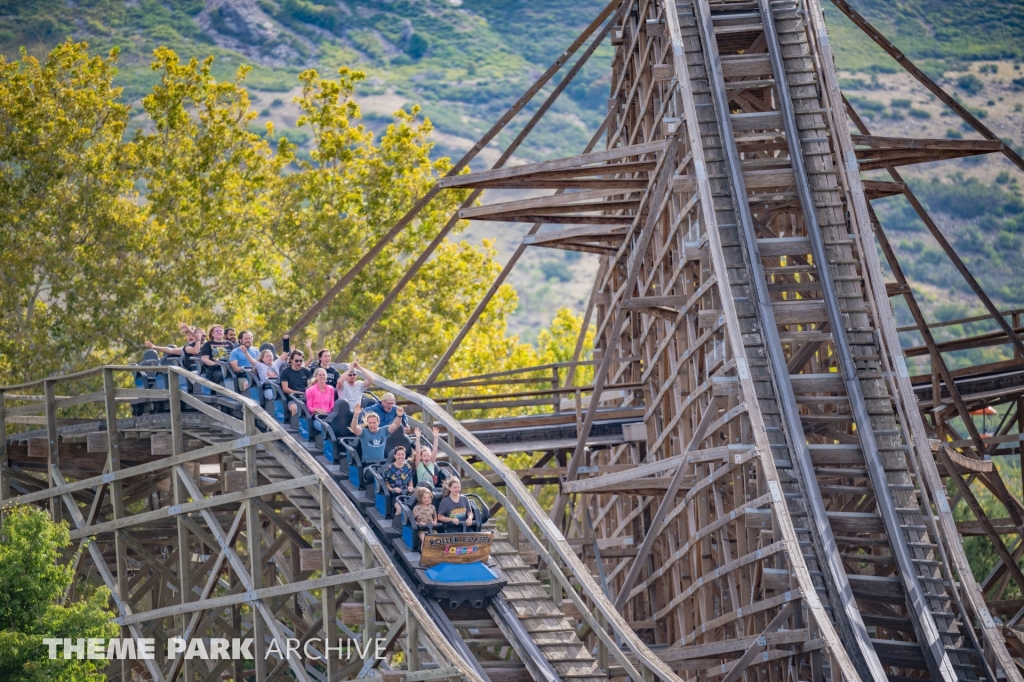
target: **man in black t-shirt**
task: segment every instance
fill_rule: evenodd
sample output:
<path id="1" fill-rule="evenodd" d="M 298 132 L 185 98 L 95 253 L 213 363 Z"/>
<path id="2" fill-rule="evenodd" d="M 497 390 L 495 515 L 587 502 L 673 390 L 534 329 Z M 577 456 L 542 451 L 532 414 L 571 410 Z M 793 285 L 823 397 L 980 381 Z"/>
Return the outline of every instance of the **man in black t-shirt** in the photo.
<path id="1" fill-rule="evenodd" d="M 200 358 L 204 368 L 204 374 L 207 379 L 216 383 L 222 383 L 224 376 L 218 361 L 227 361 L 234 346 L 224 338 L 224 328 L 220 325 L 214 325 L 211 329 L 212 338 L 203 345 L 200 351 Z"/>
<path id="2" fill-rule="evenodd" d="M 311 374 L 310 370 L 304 366 L 304 360 L 303 353 L 298 350 L 294 350 L 290 353 L 288 366 L 282 369 L 279 375 L 282 391 L 289 397 L 288 406 L 289 412 L 294 416 L 297 412 L 297 408 L 291 398 L 298 395 L 303 395 L 307 387 Z"/>

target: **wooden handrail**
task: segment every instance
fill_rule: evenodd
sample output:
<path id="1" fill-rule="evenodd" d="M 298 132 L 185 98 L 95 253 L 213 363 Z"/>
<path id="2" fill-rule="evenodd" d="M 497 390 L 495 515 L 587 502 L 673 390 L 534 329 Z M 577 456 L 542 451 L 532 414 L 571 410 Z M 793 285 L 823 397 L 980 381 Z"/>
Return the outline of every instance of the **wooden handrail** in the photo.
<path id="1" fill-rule="evenodd" d="M 435 421 L 442 424 L 469 448 L 475 458 L 500 476 L 505 483 L 504 493 L 491 483 L 482 472 L 471 466 L 445 442 L 438 444 L 451 461 L 461 463 L 461 470 L 503 505 L 509 520 L 530 543 L 549 568 L 553 579 L 557 579 L 579 610 L 583 618 L 632 678 L 638 682 L 644 679 L 643 672 L 637 670 L 617 642 L 623 643 L 643 667 L 665 680 L 681 682 L 680 678 L 643 643 L 600 588 L 561 532 L 544 511 L 531 493 L 510 468 L 444 409 L 430 398 L 375 375 L 374 382 L 407 401 L 417 405 Z M 582 592 L 594 605 L 596 613 L 592 613 L 560 567 L 559 562 L 570 570 Z M 533 532 L 533 525 L 542 530 L 547 543 Z M 614 637 L 600 625 L 606 622 Z M 526 515 L 520 514 L 517 505 L 522 506 Z"/>

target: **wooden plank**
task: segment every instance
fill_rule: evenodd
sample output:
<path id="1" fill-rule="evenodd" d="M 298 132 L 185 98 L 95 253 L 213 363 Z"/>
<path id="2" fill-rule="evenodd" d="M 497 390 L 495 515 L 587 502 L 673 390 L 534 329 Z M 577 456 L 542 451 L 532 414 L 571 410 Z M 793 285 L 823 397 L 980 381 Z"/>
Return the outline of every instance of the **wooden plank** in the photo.
<path id="1" fill-rule="evenodd" d="M 828 512 L 827 517 L 835 535 L 856 535 L 862 533 L 885 533 L 885 528 L 881 518 L 877 513 L 847 512 Z"/>
<path id="2" fill-rule="evenodd" d="M 578 169 L 627 157 L 638 156 L 664 151 L 665 141 L 655 141 L 646 143 L 615 148 L 609 150 L 549 161 L 502 168 L 495 170 L 446 177 L 438 182 L 438 187 L 468 187 L 484 181 L 499 180 L 525 176 L 538 172 L 559 170 Z"/>
<path id="3" fill-rule="evenodd" d="M 770 238 L 758 239 L 758 246 L 759 252 L 762 257 L 795 256 L 804 256 L 811 253 L 810 241 L 805 237 L 785 237 L 783 238 Z"/>
<path id="4" fill-rule="evenodd" d="M 837 373 L 827 373 L 825 374 L 792 374 L 790 377 L 794 392 L 800 394 L 841 392 L 845 390 L 845 385 L 843 381 L 843 377 Z"/>
<path id="5" fill-rule="evenodd" d="M 813 299 L 803 299 L 795 301 L 772 302 L 776 324 L 780 325 L 807 324 L 824 322 L 828 319 L 825 307 L 824 301 Z"/>
<path id="6" fill-rule="evenodd" d="M 609 242 L 621 243 L 626 233 L 626 227 L 581 227 L 550 231 L 527 236 L 523 240 L 522 244 L 533 245 L 543 245 L 555 241 L 571 239 L 601 240 Z"/>
<path id="7" fill-rule="evenodd" d="M 774 130 L 783 128 L 782 115 L 777 112 L 751 112 L 747 113 L 731 114 L 730 118 L 735 132 L 740 132 L 758 130 Z"/>
<path id="8" fill-rule="evenodd" d="M 71 539 L 76 540 L 102 533 L 160 520 L 179 515 L 207 509 L 218 506 L 229 505 L 263 495 L 271 494 L 314 484 L 318 480 L 315 474 L 296 479 L 291 479 L 252 488 L 243 491 L 205 498 L 201 500 L 129 516 L 109 522 L 101 523 L 72 531 Z"/>
<path id="9" fill-rule="evenodd" d="M 490 216 L 532 209 L 554 207 L 569 210 L 573 209 L 574 205 L 583 202 L 592 205 L 592 200 L 627 194 L 619 190 L 598 189 L 579 192 L 557 194 L 549 196 L 488 204 L 465 209 L 459 211 L 459 218 L 467 219 L 485 215 Z M 638 200 L 629 203 L 637 204 Z"/>
<path id="10" fill-rule="evenodd" d="M 155 432 L 150 436 L 151 455 L 156 456 L 163 456 L 173 454 L 173 450 L 172 437 L 170 432 Z"/>
<path id="11" fill-rule="evenodd" d="M 771 63 L 767 54 L 727 56 L 721 58 L 720 62 L 724 78 L 751 77 L 772 75 Z"/>
<path id="12" fill-rule="evenodd" d="M 251 591 L 191 602 L 120 617 L 113 619 L 120 625 L 128 625 L 141 622 L 154 621 L 173 616 L 203 610 L 218 609 L 228 606 L 269 599 L 275 597 L 367 580 L 386 577 L 388 573 L 382 568 L 377 567 L 348 573 L 343 573 L 323 578 L 283 584 Z"/>

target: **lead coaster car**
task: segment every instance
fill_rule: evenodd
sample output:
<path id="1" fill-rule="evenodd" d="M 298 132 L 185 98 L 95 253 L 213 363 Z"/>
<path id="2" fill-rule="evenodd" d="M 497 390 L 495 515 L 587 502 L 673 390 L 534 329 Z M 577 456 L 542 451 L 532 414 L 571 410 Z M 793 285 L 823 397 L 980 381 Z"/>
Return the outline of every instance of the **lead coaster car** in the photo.
<path id="1" fill-rule="evenodd" d="M 477 495 L 466 495 L 475 517 L 473 526 L 454 527 L 415 525 L 411 505 L 414 501 L 411 496 L 399 496 L 402 510 L 402 536 L 391 541 L 396 554 L 415 578 L 419 591 L 427 597 L 445 602 L 451 610 L 466 602 L 477 608 L 483 608 L 490 598 L 499 594 L 508 582 L 495 561 L 489 555 L 493 534 L 482 530 L 482 525 L 486 522 L 487 507 Z M 418 533 L 421 529 L 427 531 L 426 541 L 434 543 L 435 551 L 429 551 L 425 562 L 420 550 Z M 442 558 L 451 553 L 452 561 L 436 561 L 439 551 Z M 474 554 L 487 556 L 484 560 L 471 561 Z M 444 553 L 444 548 L 458 550 Z M 487 548 L 480 547 L 485 541 Z"/>

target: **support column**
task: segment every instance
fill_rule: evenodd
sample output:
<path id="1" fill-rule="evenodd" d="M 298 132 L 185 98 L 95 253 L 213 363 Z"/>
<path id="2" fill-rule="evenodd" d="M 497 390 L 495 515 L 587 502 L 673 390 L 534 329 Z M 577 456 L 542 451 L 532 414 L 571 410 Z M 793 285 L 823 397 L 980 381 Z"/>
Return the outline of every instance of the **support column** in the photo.
<path id="1" fill-rule="evenodd" d="M 9 464 L 6 431 L 6 420 L 5 393 L 0 389 L 0 502 L 10 497 L 10 488 L 8 475 L 5 472 Z"/>
<path id="2" fill-rule="evenodd" d="M 322 588 L 322 610 L 327 679 L 331 681 L 340 668 L 340 660 L 331 657 L 329 644 L 337 642 L 337 608 L 336 599 L 337 587 L 330 586 Z M 327 487 L 321 482 L 319 487 L 321 514 L 322 569 L 321 574 L 325 578 L 334 574 L 332 563 L 334 558 L 333 543 L 333 523 L 332 516 L 333 512 L 332 499 Z"/>
<path id="3" fill-rule="evenodd" d="M 176 519 L 178 537 L 177 542 L 178 560 L 179 600 L 182 605 L 192 600 L 191 589 L 191 557 L 189 532 L 184 515 L 178 515 Z M 169 405 L 170 410 L 172 457 L 183 453 L 183 439 L 181 420 L 180 388 L 177 375 L 170 371 L 168 375 Z M 172 469 L 172 482 L 173 504 L 178 505 L 185 503 L 187 495 L 180 477 L 174 474 Z M 186 658 L 183 663 L 184 679 L 190 681 L 194 679 L 192 661 Z M 184 614 L 179 617 L 180 636 L 187 640 L 190 633 L 185 632 L 190 617 Z"/>
<path id="4" fill-rule="evenodd" d="M 246 503 L 246 534 L 250 560 L 250 573 L 252 581 L 252 590 L 256 591 L 263 587 L 263 571 L 264 567 L 261 525 L 255 498 L 250 498 Z M 266 634 L 267 628 L 254 604 L 252 608 L 253 625 L 251 632 L 254 641 L 255 682 L 263 682 L 267 676 L 266 653 Z M 247 488 L 254 488 L 258 486 L 258 478 L 256 446 L 250 445 L 245 448 L 246 480 Z M 249 408 L 245 406 L 243 418 L 246 436 L 256 435 L 255 416 Z"/>
<path id="5" fill-rule="evenodd" d="M 363 580 L 363 604 L 364 608 L 363 639 L 364 647 L 370 638 L 375 637 L 376 625 L 375 619 L 376 611 L 375 583 L 374 579 Z M 368 540 L 364 539 L 362 549 L 362 565 L 363 569 L 373 568 L 375 564 L 375 558 Z"/>
<path id="6" fill-rule="evenodd" d="M 44 381 L 45 412 L 47 436 L 47 479 L 48 487 L 52 488 L 58 485 L 54 476 L 54 472 L 60 466 L 58 436 L 56 421 L 56 417 L 54 379 Z M 63 517 L 61 496 L 56 496 L 50 499 L 50 505 L 51 517 L 55 523 L 59 523 Z"/>
<path id="7" fill-rule="evenodd" d="M 119 437 L 117 422 L 117 410 L 113 370 L 105 368 L 103 372 L 104 395 L 108 445 L 106 469 L 111 476 L 120 470 Z M 120 532 L 114 532 L 116 559 L 117 595 L 124 604 L 128 604 L 126 549 Z M 124 508 L 121 481 L 114 480 L 109 483 L 109 492 L 115 521 L 124 517 Z M 130 672 L 130 662 L 121 660 L 122 679 L 127 679 Z M 50 390 L 47 394 L 49 414 L 52 396 L 52 385 L 49 381 Z M 121 637 L 126 638 L 131 636 L 127 628 L 122 627 Z M 56 453 L 56 443 L 53 448 Z"/>
<path id="8" fill-rule="evenodd" d="M 408 605 L 406 605 L 405 613 L 406 623 L 407 645 L 407 672 L 416 672 L 420 670 L 419 646 L 419 624 L 414 615 L 411 614 Z"/>

